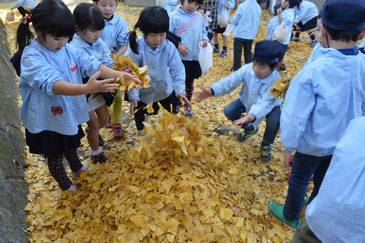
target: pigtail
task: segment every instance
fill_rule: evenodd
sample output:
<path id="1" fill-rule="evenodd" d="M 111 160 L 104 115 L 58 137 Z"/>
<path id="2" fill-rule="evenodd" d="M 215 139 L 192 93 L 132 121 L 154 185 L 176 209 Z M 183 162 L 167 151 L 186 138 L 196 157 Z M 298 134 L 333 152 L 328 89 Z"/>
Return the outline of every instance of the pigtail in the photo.
<path id="1" fill-rule="evenodd" d="M 17 42 L 18 53 L 21 54 L 26 46 L 29 45 L 31 39 L 34 37 L 31 31 L 30 32 L 29 24 L 31 21 L 31 15 L 26 15 L 28 16 L 24 16 L 22 21 L 19 26 L 17 30 L 17 36 L 16 34 Z"/>
<path id="2" fill-rule="evenodd" d="M 136 31 L 137 27 L 135 26 L 136 27 L 132 28 L 128 35 L 129 35 L 129 42 L 131 50 L 135 53 L 138 54 L 138 50 L 137 35 Z"/>

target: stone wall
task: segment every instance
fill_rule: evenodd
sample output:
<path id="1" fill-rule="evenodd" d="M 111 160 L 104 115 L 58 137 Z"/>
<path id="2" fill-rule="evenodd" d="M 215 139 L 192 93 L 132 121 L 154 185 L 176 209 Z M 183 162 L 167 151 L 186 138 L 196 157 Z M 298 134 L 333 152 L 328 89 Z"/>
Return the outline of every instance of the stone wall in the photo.
<path id="1" fill-rule="evenodd" d="M 26 214 L 24 210 L 27 201 L 26 196 L 28 193 L 28 186 L 24 179 L 24 170 L 25 164 L 23 159 L 24 147 L 24 139 L 19 126 L 20 122 L 18 103 L 17 98 L 18 94 L 16 81 L 17 81 L 12 65 L 9 61 L 10 56 L 5 29 L 2 21 L 0 19 L 0 112 L 0 242 L 15 242 L 19 243 L 23 242 L 27 242 L 25 230 L 28 227 L 26 221 Z"/>

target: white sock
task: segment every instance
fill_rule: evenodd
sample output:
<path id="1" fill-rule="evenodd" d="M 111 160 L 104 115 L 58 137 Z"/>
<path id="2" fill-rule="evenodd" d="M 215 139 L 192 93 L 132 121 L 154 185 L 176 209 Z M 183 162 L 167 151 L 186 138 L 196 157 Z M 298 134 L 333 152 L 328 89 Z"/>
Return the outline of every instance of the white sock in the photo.
<path id="1" fill-rule="evenodd" d="M 103 150 L 103 149 L 100 145 L 99 148 L 96 150 L 91 150 L 93 149 L 89 148 L 90 155 L 94 156 L 100 154 Z"/>

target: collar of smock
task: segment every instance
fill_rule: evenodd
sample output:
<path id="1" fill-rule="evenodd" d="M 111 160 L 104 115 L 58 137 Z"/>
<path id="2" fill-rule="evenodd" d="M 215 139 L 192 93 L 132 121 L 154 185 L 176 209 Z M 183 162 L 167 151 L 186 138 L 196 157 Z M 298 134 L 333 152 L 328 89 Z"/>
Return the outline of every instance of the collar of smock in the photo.
<path id="1" fill-rule="evenodd" d="M 104 19 L 104 21 L 106 25 L 109 24 L 115 24 L 118 20 L 118 16 L 114 13 L 112 18 L 109 22 Z"/>
<path id="2" fill-rule="evenodd" d="M 262 83 L 269 83 L 273 81 L 271 80 L 278 80 L 276 79 L 280 78 L 280 76 L 277 71 L 278 70 L 274 70 L 266 77 L 261 79 L 256 76 L 254 71 L 253 69 L 253 65 L 252 63 L 248 64 L 250 65 L 250 71 L 253 76 L 254 76 L 256 81 Z"/>
<path id="3" fill-rule="evenodd" d="M 180 6 L 177 11 L 182 14 L 188 16 L 193 16 L 198 12 L 196 11 L 189 14 L 182 10 L 182 6 Z"/>

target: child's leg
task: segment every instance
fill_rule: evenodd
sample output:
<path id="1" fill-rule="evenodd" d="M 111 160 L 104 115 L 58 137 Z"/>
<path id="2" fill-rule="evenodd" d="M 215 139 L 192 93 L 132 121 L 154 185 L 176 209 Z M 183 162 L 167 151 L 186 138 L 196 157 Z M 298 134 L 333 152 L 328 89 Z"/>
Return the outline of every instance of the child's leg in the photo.
<path id="1" fill-rule="evenodd" d="M 192 98 L 194 90 L 194 79 L 192 80 L 185 80 L 186 90 L 186 96 L 190 102 L 192 99 Z"/>
<path id="2" fill-rule="evenodd" d="M 89 143 L 91 149 L 95 151 L 99 149 L 99 125 L 98 118 L 95 116 L 94 111 L 90 111 L 89 114 L 90 119 L 87 123 L 89 130 L 87 134 L 87 139 Z"/>
<path id="3" fill-rule="evenodd" d="M 309 30 L 307 31 L 306 31 L 311 39 L 311 41 L 314 41 L 315 39 L 315 35 L 313 31 L 314 30 Z"/>
<path id="4" fill-rule="evenodd" d="M 95 110 L 96 115 L 98 120 L 99 128 L 104 127 L 107 123 L 109 119 L 110 116 L 107 109 L 107 107 L 105 104 Z"/>
<path id="5" fill-rule="evenodd" d="M 218 33 L 214 31 L 213 34 L 214 46 L 213 53 L 218 53 L 219 51 L 219 42 Z"/>
<path id="6" fill-rule="evenodd" d="M 122 109 L 122 101 L 123 103 L 121 92 L 119 92 L 121 91 L 117 92 L 114 98 L 113 103 L 111 107 L 112 107 L 112 114 L 111 118 L 112 124 L 122 124 L 123 120 Z"/>
<path id="7" fill-rule="evenodd" d="M 237 99 L 231 103 L 224 109 L 224 113 L 226 117 L 232 121 L 234 121 L 243 117 L 242 112 L 243 114 L 246 110 L 246 109 L 242 103 L 239 98 Z"/>
<path id="8" fill-rule="evenodd" d="M 179 105 L 180 104 L 179 100 L 176 95 L 174 91 L 171 95 L 163 100 L 159 101 L 160 103 L 164 108 L 165 109 L 172 113 L 176 114 L 176 109 Z M 172 106 L 172 111 L 171 109 Z"/>
<path id="9" fill-rule="evenodd" d="M 66 153 L 64 153 L 64 155 L 70 166 L 71 171 L 74 172 L 78 172 L 83 166 L 80 160 L 76 149 L 73 149 Z"/>
<path id="10" fill-rule="evenodd" d="M 223 49 L 220 55 L 220 57 L 224 57 L 227 56 L 227 52 L 228 38 L 227 36 L 222 35 L 223 43 Z"/>
<path id="11" fill-rule="evenodd" d="M 329 166 L 332 156 L 327 156 L 320 164 L 317 168 L 314 173 L 314 179 L 313 177 L 314 187 L 312 193 L 308 202 L 309 203 L 311 202 L 318 193 L 320 187 L 327 170 Z"/>
<path id="12" fill-rule="evenodd" d="M 245 64 L 252 62 L 253 57 L 252 56 L 252 41 L 244 41 L 243 44 L 244 52 Z"/>
<path id="13" fill-rule="evenodd" d="M 58 183 L 61 189 L 64 191 L 68 189 L 69 189 L 72 184 L 72 183 L 68 176 L 67 175 L 63 165 L 63 155 L 60 155 L 56 156 L 48 157 L 48 167 L 50 172 L 53 177 Z"/>
<path id="14" fill-rule="evenodd" d="M 276 106 L 266 117 L 266 127 L 265 132 L 263 138 L 262 145 L 265 146 L 271 145 L 274 141 L 278 131 L 280 127 L 280 119 L 281 111 L 279 106 Z"/>
<path id="15" fill-rule="evenodd" d="M 238 40 L 235 37 L 234 42 L 234 58 L 233 69 L 234 71 L 238 70 L 241 66 L 242 50 L 242 48 L 243 42 Z"/>
<path id="16" fill-rule="evenodd" d="M 147 113 L 146 109 L 144 109 L 146 106 L 146 104 L 140 101 L 139 101 L 136 109 L 137 111 L 134 115 L 134 117 L 136 125 L 138 131 L 143 130 L 144 126 L 143 122 L 145 121 L 145 114 Z"/>

